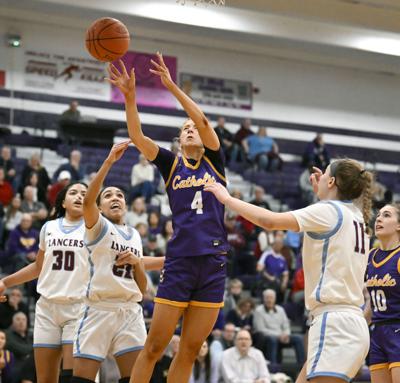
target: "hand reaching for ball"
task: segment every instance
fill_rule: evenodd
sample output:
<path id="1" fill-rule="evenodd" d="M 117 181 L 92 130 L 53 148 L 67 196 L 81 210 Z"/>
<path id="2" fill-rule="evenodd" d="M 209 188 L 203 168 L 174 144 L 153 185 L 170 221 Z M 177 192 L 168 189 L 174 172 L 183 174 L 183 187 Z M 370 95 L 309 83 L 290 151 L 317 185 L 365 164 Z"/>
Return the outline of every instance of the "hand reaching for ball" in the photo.
<path id="1" fill-rule="evenodd" d="M 169 70 L 164 61 L 161 53 L 157 51 L 158 64 L 155 60 L 151 60 L 151 64 L 153 65 L 153 69 L 150 69 L 150 72 L 159 76 L 163 85 L 167 88 L 174 85 L 174 83 L 171 77 Z"/>
<path id="2" fill-rule="evenodd" d="M 109 78 L 105 78 L 106 81 L 115 86 L 122 92 L 125 97 L 131 96 L 135 96 L 135 72 L 133 66 L 129 75 L 124 64 L 122 60 L 118 60 L 121 68 L 121 72 L 114 64 L 110 63 L 107 68 L 109 74 Z"/>

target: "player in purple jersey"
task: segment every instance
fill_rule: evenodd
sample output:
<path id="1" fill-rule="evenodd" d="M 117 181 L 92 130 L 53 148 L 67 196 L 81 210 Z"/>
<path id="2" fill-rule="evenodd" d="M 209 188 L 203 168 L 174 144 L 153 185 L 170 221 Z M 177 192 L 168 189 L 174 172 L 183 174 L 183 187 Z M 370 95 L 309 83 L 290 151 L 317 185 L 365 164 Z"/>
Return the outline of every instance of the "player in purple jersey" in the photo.
<path id="1" fill-rule="evenodd" d="M 375 222 L 375 233 L 380 243 L 380 248 L 373 248 L 370 252 L 366 276 L 366 284 L 370 297 L 370 304 L 367 308 L 371 321 L 371 340 L 369 361 L 372 383 L 400 383 L 400 212 L 399 208 L 393 205 L 386 205 L 379 212 Z"/>
<path id="2" fill-rule="evenodd" d="M 161 54 L 158 54 L 158 62 L 152 61 L 153 68 L 151 72 L 159 76 L 163 84 L 179 101 L 189 117 L 185 122 L 180 133 L 181 157 L 175 155 L 170 151 L 160 148 L 148 137 L 143 135 L 136 104 L 134 69 L 128 74 L 121 61 L 121 71 L 111 64 L 109 68 L 110 82 L 119 88 L 125 97 L 127 120 L 129 135 L 132 141 L 143 154 L 158 167 L 165 181 L 173 218 L 174 234 L 167 246 L 165 267 L 161 275 L 152 322 L 144 349 L 139 356 L 132 372 L 131 382 L 140 383 L 149 382 L 154 366 L 173 335 L 179 320 L 183 316 L 182 334 L 179 351 L 173 361 L 168 374 L 168 382 L 179 383 L 186 383 L 189 379 L 193 364 L 204 341 L 210 333 L 217 318 L 219 310 L 223 305 L 223 298 L 226 270 L 226 254 L 228 247 L 227 237 L 224 225 L 224 208 L 212 194 L 203 192 L 204 185 L 219 182 L 225 186 L 224 161 L 217 135 L 202 111 L 172 80 Z"/>

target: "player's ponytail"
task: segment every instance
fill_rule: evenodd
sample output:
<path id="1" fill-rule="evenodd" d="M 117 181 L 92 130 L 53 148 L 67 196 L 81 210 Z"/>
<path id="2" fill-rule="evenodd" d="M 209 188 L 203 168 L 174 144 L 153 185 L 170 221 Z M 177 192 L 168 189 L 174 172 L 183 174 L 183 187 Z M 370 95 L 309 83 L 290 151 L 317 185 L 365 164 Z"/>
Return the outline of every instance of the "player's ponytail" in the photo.
<path id="1" fill-rule="evenodd" d="M 372 173 L 364 169 L 360 163 L 351 159 L 341 159 L 334 162 L 330 165 L 330 172 L 332 177 L 335 177 L 335 183 L 338 190 L 338 198 L 341 200 L 354 200 L 359 199 L 362 204 L 362 210 L 365 224 L 367 228 L 367 232 L 369 232 L 368 225 L 371 219 L 372 207 L 372 190 L 374 179 L 374 177 Z"/>
<path id="2" fill-rule="evenodd" d="M 50 215 L 49 220 L 53 220 L 65 216 L 66 210 L 63 206 L 63 203 L 65 199 L 67 193 L 70 188 L 74 185 L 79 184 L 84 185 L 87 189 L 88 185 L 84 183 L 79 181 L 74 181 L 76 182 L 72 182 L 63 188 L 57 195 L 56 199 L 52 212 L 51 217 Z"/>

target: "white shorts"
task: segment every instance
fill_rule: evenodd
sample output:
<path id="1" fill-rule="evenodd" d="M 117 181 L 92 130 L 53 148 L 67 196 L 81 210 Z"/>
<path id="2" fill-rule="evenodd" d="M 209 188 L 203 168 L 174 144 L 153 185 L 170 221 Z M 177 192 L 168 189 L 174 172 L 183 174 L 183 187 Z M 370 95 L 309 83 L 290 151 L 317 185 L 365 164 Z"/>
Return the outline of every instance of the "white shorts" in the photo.
<path id="1" fill-rule="evenodd" d="M 349 382 L 355 376 L 362 365 L 367 355 L 369 348 L 369 332 L 367 324 L 361 312 L 350 311 L 331 311 L 322 313 L 313 318 L 309 332 L 308 345 L 307 372 L 307 379 L 320 376 L 335 377 Z"/>
<path id="2" fill-rule="evenodd" d="M 137 351 L 143 349 L 147 334 L 143 317 L 142 308 L 139 304 L 109 307 L 98 304 L 93 305 L 91 304 L 85 306 L 80 319 L 77 324 L 77 331 L 74 343 L 73 357 L 77 357 L 103 361 L 109 353 L 115 357 L 123 354 L 129 352 Z"/>
<path id="3" fill-rule="evenodd" d="M 72 303 L 56 303 L 42 296 L 38 301 L 36 305 L 34 328 L 34 342 L 33 347 L 57 348 L 64 344 L 72 344 L 75 337 L 75 329 L 78 318 L 79 319 L 83 304 L 82 302 Z"/>

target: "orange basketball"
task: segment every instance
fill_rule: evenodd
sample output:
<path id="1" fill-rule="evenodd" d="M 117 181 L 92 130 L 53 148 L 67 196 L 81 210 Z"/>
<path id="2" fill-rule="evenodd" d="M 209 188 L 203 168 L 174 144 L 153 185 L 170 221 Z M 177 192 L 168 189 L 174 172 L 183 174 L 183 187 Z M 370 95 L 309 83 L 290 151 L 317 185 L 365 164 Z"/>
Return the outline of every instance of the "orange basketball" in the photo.
<path id="1" fill-rule="evenodd" d="M 130 40 L 129 32 L 125 25 L 118 20 L 113 18 L 106 17 L 104 18 L 100 18 L 93 22 L 86 32 L 86 49 L 92 56 L 98 60 L 108 62 L 114 61 L 124 55 L 129 48 Z"/>

